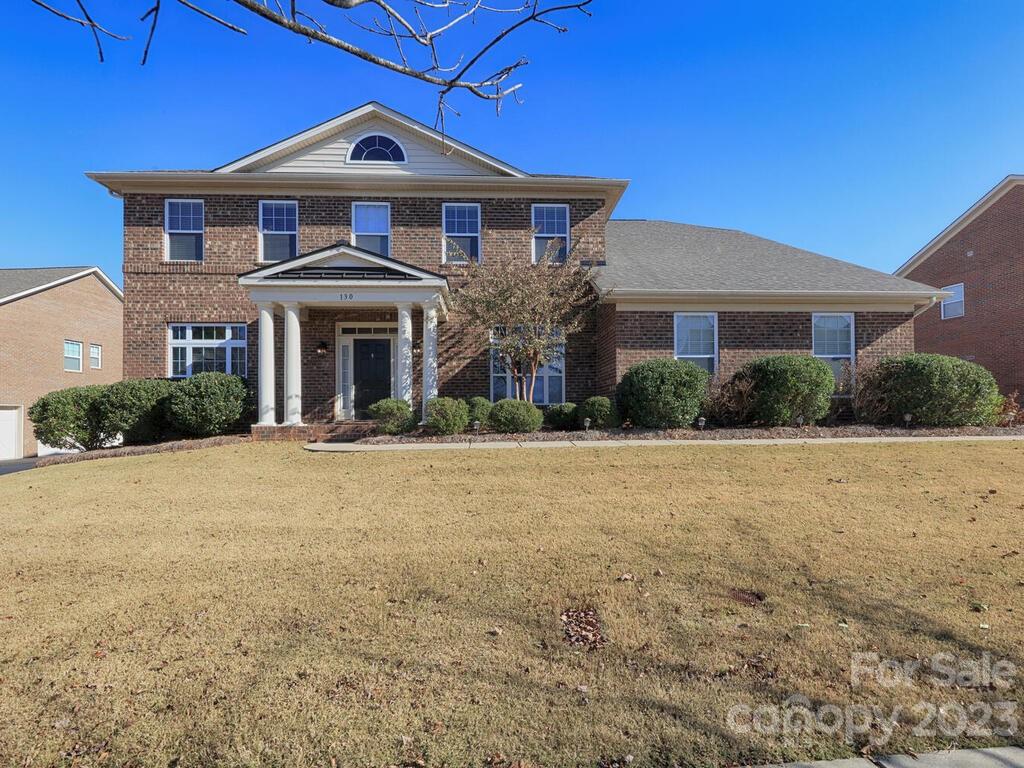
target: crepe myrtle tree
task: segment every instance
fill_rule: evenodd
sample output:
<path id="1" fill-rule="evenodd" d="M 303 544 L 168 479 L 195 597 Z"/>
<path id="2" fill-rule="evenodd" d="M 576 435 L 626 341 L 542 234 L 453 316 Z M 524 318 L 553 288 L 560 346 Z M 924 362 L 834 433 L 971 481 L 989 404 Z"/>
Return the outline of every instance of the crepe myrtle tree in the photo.
<path id="1" fill-rule="evenodd" d="M 517 98 L 523 83 L 517 82 L 518 72 L 530 62 L 524 57 L 495 58 L 495 51 L 505 40 L 524 28 L 537 25 L 562 33 L 569 31 L 563 20 L 574 11 L 589 17 L 591 0 L 360 0 L 216 0 L 121 0 L 116 11 L 139 13 L 145 40 L 140 58 L 143 65 L 148 60 L 161 16 L 175 9 L 246 36 L 247 32 L 241 24 L 256 17 L 308 42 L 325 45 L 369 63 L 437 88 L 437 122 L 443 130 L 446 110 L 452 110 L 446 99 L 452 92 L 465 91 L 500 108 L 507 96 Z M 78 24 L 92 35 L 100 62 L 104 61 L 103 40 L 128 41 L 130 36 L 113 31 L 111 21 L 98 19 L 89 9 L 96 0 L 28 0 L 66 22 Z M 211 6 L 225 3 L 232 7 L 232 13 L 212 12 Z"/>
<path id="2" fill-rule="evenodd" d="M 470 330 L 490 336 L 491 354 L 496 354 L 513 377 L 515 398 L 533 403 L 535 376 L 540 368 L 563 354 L 567 337 L 581 329 L 598 301 L 592 285 L 592 267 L 574 256 L 575 248 L 571 248 L 563 260 L 557 258 L 560 243 L 551 240 L 545 253 L 534 263 L 526 259 L 505 258 L 481 264 L 467 258 L 456 259 L 465 263 L 458 276 L 461 286 L 452 295 L 452 307 Z M 448 240 L 449 253 L 458 252 L 458 243 Z"/>

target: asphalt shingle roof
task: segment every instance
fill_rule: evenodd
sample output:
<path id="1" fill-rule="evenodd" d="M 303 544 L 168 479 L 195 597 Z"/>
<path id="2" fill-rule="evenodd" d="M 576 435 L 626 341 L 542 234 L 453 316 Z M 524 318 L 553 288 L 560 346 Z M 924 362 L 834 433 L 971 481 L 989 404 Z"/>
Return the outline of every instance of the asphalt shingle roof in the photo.
<path id="1" fill-rule="evenodd" d="M 926 285 L 738 231 L 653 220 L 610 220 L 607 227 L 606 253 L 607 265 L 599 269 L 596 282 L 602 292 L 609 290 L 768 291 L 821 292 L 836 291 L 920 292 L 935 290 Z"/>
<path id="2" fill-rule="evenodd" d="M 13 295 L 37 288 L 52 282 L 84 271 L 91 268 L 86 266 L 72 266 L 70 267 L 20 268 L 12 269 L 0 269 L 0 300 Z"/>

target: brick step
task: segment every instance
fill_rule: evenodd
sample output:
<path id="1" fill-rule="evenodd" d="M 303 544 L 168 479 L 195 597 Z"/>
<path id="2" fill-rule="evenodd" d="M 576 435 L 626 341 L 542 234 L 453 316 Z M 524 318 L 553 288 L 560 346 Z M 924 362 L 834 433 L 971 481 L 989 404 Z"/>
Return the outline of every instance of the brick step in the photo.
<path id="1" fill-rule="evenodd" d="M 353 442 L 374 432 L 375 422 L 367 420 L 331 423 L 317 423 L 294 426 L 281 425 L 269 426 L 256 424 L 251 427 L 251 435 L 254 442 L 278 441 L 325 442 Z"/>

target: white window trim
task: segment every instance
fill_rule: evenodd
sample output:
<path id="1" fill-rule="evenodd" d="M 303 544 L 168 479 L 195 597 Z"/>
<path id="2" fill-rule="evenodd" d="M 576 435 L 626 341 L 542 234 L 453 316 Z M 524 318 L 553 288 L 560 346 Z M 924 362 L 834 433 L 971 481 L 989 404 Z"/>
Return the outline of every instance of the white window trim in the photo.
<path id="1" fill-rule="evenodd" d="M 676 353 L 678 346 L 678 337 L 677 333 L 678 329 L 676 318 L 684 316 L 696 316 L 705 317 L 709 316 L 713 318 L 714 334 L 714 352 L 713 356 L 714 370 L 710 373 L 713 375 L 719 370 L 719 347 L 718 312 L 675 312 L 673 316 L 673 352 L 674 358 L 679 360 L 698 359 L 704 360 L 707 355 L 680 355 Z"/>
<path id="2" fill-rule="evenodd" d="M 89 348 L 90 370 L 102 370 L 102 345 L 90 343 Z M 98 364 L 94 366 L 92 362 L 93 355 L 92 354 L 93 349 L 98 350 Z"/>
<path id="3" fill-rule="evenodd" d="M 294 234 L 296 239 L 296 256 L 300 254 L 299 247 L 299 205 L 297 200 L 273 199 L 260 199 L 258 202 L 258 233 L 259 237 L 258 256 L 259 263 L 280 263 L 276 261 L 270 262 L 264 261 L 263 234 Z M 282 232 L 264 233 L 263 228 L 263 203 L 293 204 L 296 209 L 296 227 L 294 233 L 288 232 Z"/>
<path id="4" fill-rule="evenodd" d="M 536 232 L 534 223 L 535 219 L 535 212 L 537 208 L 558 207 L 564 208 L 566 212 L 566 222 L 567 226 L 566 239 L 567 260 L 572 241 L 571 236 L 572 227 L 571 222 L 571 210 L 569 204 L 557 203 L 535 203 L 531 205 L 531 217 L 530 226 L 533 233 L 532 238 L 532 260 L 535 265 L 538 261 L 537 247 L 537 237 L 551 237 L 551 235 L 540 235 Z"/>
<path id="5" fill-rule="evenodd" d="M 404 165 L 408 163 L 409 154 L 404 144 L 396 137 L 382 131 L 378 131 L 374 130 L 363 133 L 352 140 L 346 154 L 346 164 L 377 166 Z M 352 157 L 353 151 L 360 141 L 371 136 L 382 136 L 395 142 L 400 148 L 405 159 L 400 161 L 388 160 L 389 161 L 369 160 L 354 160 Z"/>
<path id="6" fill-rule="evenodd" d="M 386 339 L 390 340 L 391 386 L 391 397 L 397 398 L 399 385 L 396 374 L 398 351 L 398 327 L 395 322 L 369 322 L 337 321 L 335 325 L 336 363 L 336 377 L 335 420 L 354 420 L 354 341 L 358 339 Z M 395 333 L 382 334 L 372 333 L 378 328 L 394 329 Z M 343 332 L 345 328 L 355 328 L 357 332 L 353 334 Z"/>
<path id="7" fill-rule="evenodd" d="M 164 242 L 164 261 L 172 263 L 199 263 L 205 260 L 205 248 L 206 244 L 205 231 L 205 200 L 201 198 L 166 198 L 164 208 L 163 238 Z M 172 232 L 168 229 L 169 213 L 169 203 L 192 203 L 199 202 L 202 207 L 203 228 L 199 230 L 174 230 L 173 234 L 203 234 L 200 258 L 197 260 L 170 260 L 169 237 Z"/>
<path id="8" fill-rule="evenodd" d="M 177 322 L 169 323 L 166 330 L 167 342 L 167 378 L 179 380 L 192 377 L 192 360 L 191 349 L 198 347 L 206 347 L 210 348 L 223 346 L 227 350 L 226 359 L 229 369 L 231 365 L 231 348 L 240 348 L 246 351 L 246 370 L 242 375 L 232 370 L 228 372 L 234 375 L 248 376 L 248 344 L 249 332 L 246 321 L 235 322 Z M 191 335 L 193 327 L 226 327 L 230 330 L 234 326 L 246 326 L 246 338 L 241 340 L 232 338 L 221 340 L 192 340 Z M 189 350 L 186 361 L 186 375 L 177 377 L 173 372 L 173 351 L 175 347 L 185 348 Z M 183 326 L 188 328 L 187 339 L 173 339 L 173 327 Z"/>
<path id="9" fill-rule="evenodd" d="M 68 369 L 63 359 L 69 357 L 75 357 L 62 354 L 62 365 L 64 372 L 82 373 L 84 369 L 83 365 L 84 345 L 82 341 L 80 341 L 69 339 L 64 339 L 62 344 L 77 344 L 79 353 L 77 357 L 78 363 L 78 369 Z"/>
<path id="10" fill-rule="evenodd" d="M 563 343 L 562 368 L 562 398 L 559 402 L 555 403 L 547 401 L 548 388 L 547 390 L 546 374 L 541 374 L 541 378 L 545 378 L 545 403 L 541 404 L 544 407 L 555 405 L 564 404 L 567 400 L 567 365 L 566 361 L 567 355 L 566 343 Z M 488 358 L 487 362 L 488 368 L 489 392 L 488 400 L 492 403 L 496 402 L 494 398 L 494 379 L 499 375 L 493 372 L 492 348 L 489 344 L 488 349 Z M 506 394 L 514 393 L 514 381 L 511 372 L 505 372 L 504 376 L 506 379 Z M 493 344 L 493 335 L 490 342 Z"/>
<path id="11" fill-rule="evenodd" d="M 351 223 L 350 230 L 350 244 L 356 247 L 356 238 L 357 234 L 364 234 L 370 236 L 379 236 L 379 233 L 357 233 L 355 227 L 355 214 L 356 206 L 381 206 L 386 207 L 387 211 L 388 231 L 387 230 L 388 246 L 388 254 L 383 254 L 386 258 L 390 258 L 392 247 L 392 227 L 391 206 L 391 202 L 367 201 L 353 201 L 351 205 L 350 218 Z"/>
<path id="12" fill-rule="evenodd" d="M 483 228 L 482 223 L 482 209 L 480 203 L 466 202 L 443 202 L 442 207 L 442 263 L 449 263 L 448 254 L 448 237 L 461 237 L 472 236 L 465 234 L 449 234 L 446 230 L 446 212 L 449 207 L 475 207 L 477 211 L 478 229 L 476 235 L 478 242 L 478 255 L 476 263 L 483 264 L 482 232 Z M 451 263 L 458 264 L 464 263 L 459 261 L 452 261 Z"/>
<path id="13" fill-rule="evenodd" d="M 966 316 L 966 299 L 964 283 L 962 282 L 943 287 L 941 291 L 950 291 L 951 289 L 959 287 L 961 299 L 953 301 L 952 297 L 946 299 L 942 299 L 940 303 L 940 314 L 942 320 L 953 319 L 958 319 Z M 964 309 L 960 315 L 947 316 L 946 307 L 948 303 L 961 303 Z"/>
<path id="14" fill-rule="evenodd" d="M 857 349 L 855 318 L 855 313 L 835 312 L 822 312 L 818 313 L 812 313 L 812 344 L 811 346 L 812 356 L 823 359 L 844 358 L 848 358 L 850 362 L 850 370 L 851 384 L 855 373 Z M 850 333 L 851 337 L 850 352 L 850 356 L 840 355 L 819 355 L 814 352 L 814 336 L 815 320 L 820 317 L 835 317 L 835 316 L 848 318 L 850 323 Z"/>

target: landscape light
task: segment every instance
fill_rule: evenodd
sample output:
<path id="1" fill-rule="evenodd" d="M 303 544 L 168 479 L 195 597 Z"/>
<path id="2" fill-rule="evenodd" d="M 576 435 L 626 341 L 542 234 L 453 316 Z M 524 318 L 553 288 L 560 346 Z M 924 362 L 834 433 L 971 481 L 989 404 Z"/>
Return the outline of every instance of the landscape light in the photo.
<path id="1" fill-rule="evenodd" d="M 589 433 L 589 429 L 591 424 L 591 418 L 587 417 L 583 419 L 584 430 Z"/>
<path id="2" fill-rule="evenodd" d="M 706 418 L 702 416 L 697 419 L 697 424 L 699 429 L 702 430 L 704 429 L 706 422 Z"/>
<path id="3" fill-rule="evenodd" d="M 911 413 L 906 413 L 903 415 L 903 419 L 907 428 L 909 428 L 913 417 Z"/>

